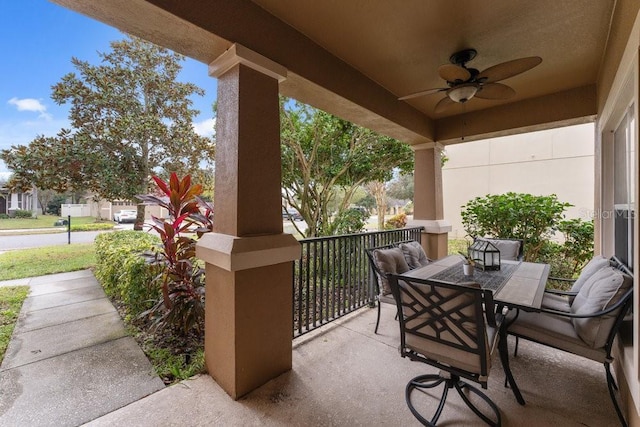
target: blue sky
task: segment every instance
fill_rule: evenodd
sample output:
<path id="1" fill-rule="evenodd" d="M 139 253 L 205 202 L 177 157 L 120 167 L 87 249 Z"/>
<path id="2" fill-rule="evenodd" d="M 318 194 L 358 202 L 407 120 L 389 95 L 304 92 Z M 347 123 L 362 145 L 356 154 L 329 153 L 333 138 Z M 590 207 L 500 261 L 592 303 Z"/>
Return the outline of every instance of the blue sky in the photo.
<path id="1" fill-rule="evenodd" d="M 109 52 L 111 41 L 123 39 L 125 35 L 116 29 L 45 0 L 0 0 L 0 50 L 3 59 L 0 63 L 0 149 L 9 148 L 13 145 L 25 145 L 39 135 L 53 136 L 63 127 L 69 128 L 68 105 L 57 106 L 51 99 L 51 89 L 65 74 L 75 71 L 70 61 L 73 56 L 97 65 L 99 60 L 97 52 Z M 193 83 L 205 90 L 205 97 L 193 97 L 194 105 L 201 112 L 195 121 L 196 132 L 211 136 L 213 128 L 211 107 L 216 97 L 217 81 L 207 75 L 207 65 L 186 58 L 179 80 Z M 4 176 L 8 170 L 0 160 L 0 177 Z"/>

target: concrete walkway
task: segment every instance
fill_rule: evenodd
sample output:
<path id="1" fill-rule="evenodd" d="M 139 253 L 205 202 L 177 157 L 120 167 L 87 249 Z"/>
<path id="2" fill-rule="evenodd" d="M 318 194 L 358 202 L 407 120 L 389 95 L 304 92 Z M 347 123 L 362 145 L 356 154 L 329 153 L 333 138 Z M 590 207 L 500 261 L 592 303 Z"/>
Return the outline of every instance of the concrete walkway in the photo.
<path id="1" fill-rule="evenodd" d="M 164 388 L 164 384 L 153 372 L 150 364 L 134 339 L 128 336 L 119 315 L 90 271 L 86 270 L 77 272 L 1 282 L 0 286 L 28 284 L 32 290 L 24 304 L 17 324 L 0 369 L 0 426 L 76 426 L 95 419 Z"/>

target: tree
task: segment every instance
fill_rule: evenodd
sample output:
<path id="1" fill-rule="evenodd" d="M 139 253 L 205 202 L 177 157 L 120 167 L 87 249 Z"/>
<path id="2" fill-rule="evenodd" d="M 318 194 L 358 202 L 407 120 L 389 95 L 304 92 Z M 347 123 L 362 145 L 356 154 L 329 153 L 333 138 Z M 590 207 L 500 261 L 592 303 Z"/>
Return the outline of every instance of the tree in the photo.
<path id="1" fill-rule="evenodd" d="M 92 65 L 75 57 L 71 60 L 78 73 L 68 73 L 53 88 L 52 99 L 59 104 L 70 104 L 71 130 L 62 129 L 56 137 L 39 136 L 27 147 L 13 147 L 2 152 L 0 156 L 14 172 L 12 185 L 21 186 L 27 183 L 43 189 L 53 189 L 60 192 L 79 189 L 90 190 L 107 199 L 135 200 L 135 195 L 148 193 L 152 173 L 166 175 L 170 172 L 198 174 L 202 162 L 209 163 L 213 160 L 214 145 L 211 139 L 197 135 L 192 127 L 193 118 L 199 112 L 192 107 L 191 95 L 204 95 L 204 91 L 193 84 L 177 81 L 183 57 L 137 38 L 132 37 L 121 41 L 111 42 L 111 52 L 100 53 L 101 65 Z M 144 220 L 144 205 L 138 205 L 138 223 Z"/>
<path id="2" fill-rule="evenodd" d="M 400 173 L 395 176 L 394 179 L 387 184 L 387 193 L 390 197 L 401 200 L 413 200 L 414 196 L 414 176 L 412 172 L 410 173 Z"/>
<path id="3" fill-rule="evenodd" d="M 388 137 L 383 136 L 306 105 L 283 99 L 281 103 L 281 131 L 283 196 L 288 204 L 296 208 L 304 218 L 308 226 L 306 236 L 333 235 L 341 217 L 347 211 L 354 193 L 364 183 L 372 181 L 386 181 L 390 179 L 394 168 L 399 167 L 404 170 L 411 170 L 413 166 L 413 153 L 408 145 Z M 332 212 L 329 207 L 333 201 L 339 201 L 336 213 Z M 339 193 L 343 194 L 342 199 L 338 199 Z"/>

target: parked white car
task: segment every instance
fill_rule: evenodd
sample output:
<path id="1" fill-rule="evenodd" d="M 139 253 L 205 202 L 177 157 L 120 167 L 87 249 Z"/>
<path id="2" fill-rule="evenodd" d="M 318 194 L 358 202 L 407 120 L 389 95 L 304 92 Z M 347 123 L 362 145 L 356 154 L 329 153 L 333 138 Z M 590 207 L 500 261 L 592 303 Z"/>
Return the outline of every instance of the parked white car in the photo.
<path id="1" fill-rule="evenodd" d="M 135 223 L 137 216 L 137 211 L 135 210 L 120 210 L 114 214 L 113 219 L 116 223 Z"/>

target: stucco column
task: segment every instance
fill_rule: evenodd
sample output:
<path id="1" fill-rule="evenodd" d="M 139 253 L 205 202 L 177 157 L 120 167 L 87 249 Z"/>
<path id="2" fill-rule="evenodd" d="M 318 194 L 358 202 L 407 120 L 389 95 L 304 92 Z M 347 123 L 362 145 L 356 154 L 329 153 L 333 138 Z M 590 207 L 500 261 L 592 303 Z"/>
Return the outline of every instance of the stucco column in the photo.
<path id="1" fill-rule="evenodd" d="M 292 260 L 300 257 L 301 247 L 292 235 L 282 233 L 281 198 L 281 175 L 278 84 L 286 75 L 285 68 L 239 45 L 235 45 L 210 65 L 209 74 L 218 78 L 218 104 L 214 207 L 214 232 L 203 236 L 197 246 L 197 256 L 206 262 L 205 360 L 208 372 L 232 398 L 236 399 L 292 368 Z"/>
<path id="2" fill-rule="evenodd" d="M 452 228 L 450 223 L 444 219 L 441 159 L 442 147 L 434 142 L 413 147 L 415 159 L 414 186 L 414 219 L 408 222 L 408 226 L 423 226 L 422 245 L 428 257 L 435 259 L 448 255 L 448 233 Z"/>

